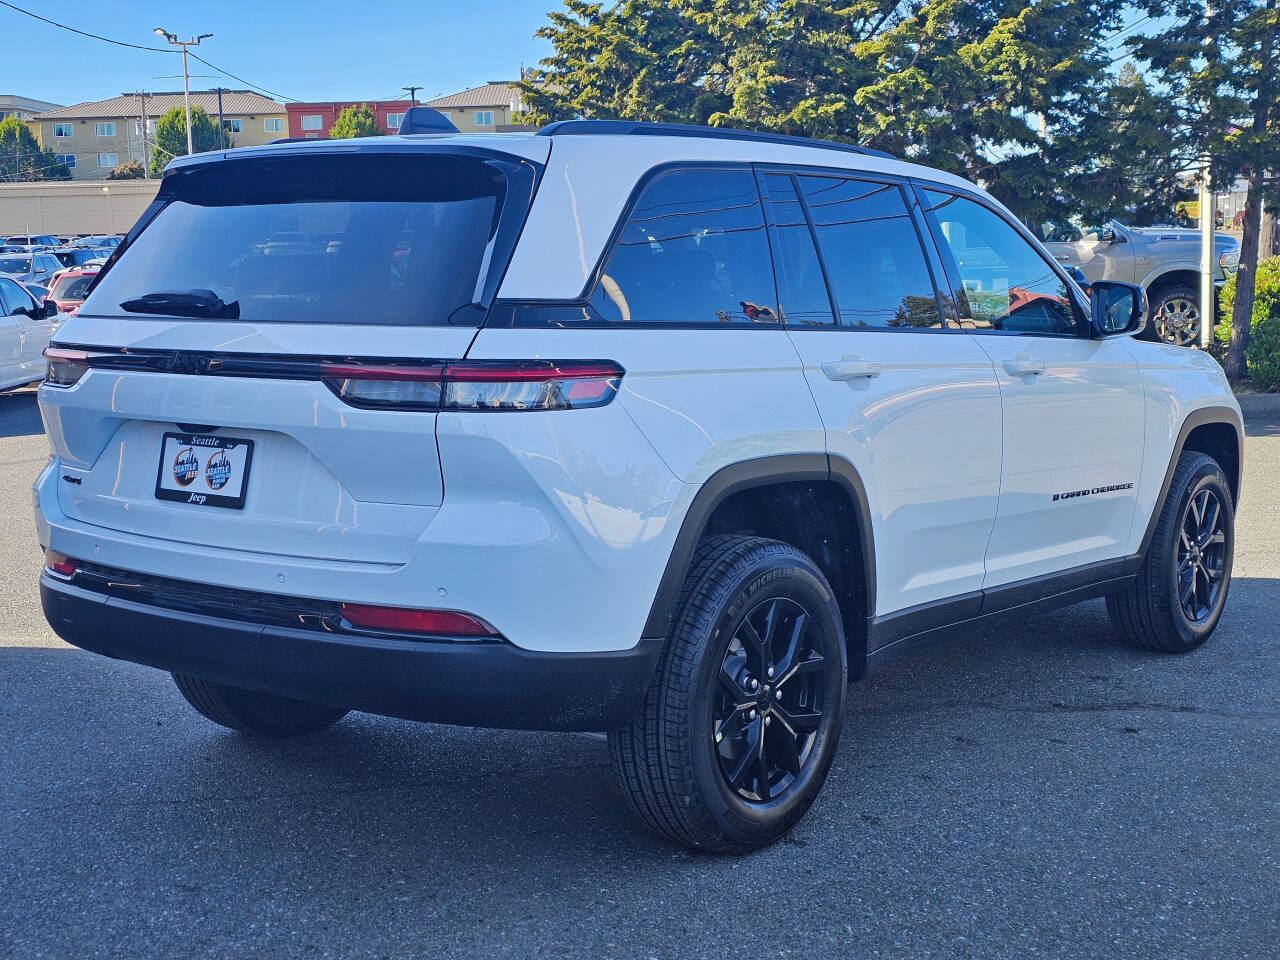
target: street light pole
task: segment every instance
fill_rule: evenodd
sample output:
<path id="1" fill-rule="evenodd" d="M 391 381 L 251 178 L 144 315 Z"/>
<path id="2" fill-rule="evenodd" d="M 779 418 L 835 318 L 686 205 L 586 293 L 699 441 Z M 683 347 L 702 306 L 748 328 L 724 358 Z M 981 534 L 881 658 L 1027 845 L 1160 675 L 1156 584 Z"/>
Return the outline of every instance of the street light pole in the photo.
<path id="1" fill-rule="evenodd" d="M 172 46 L 180 46 L 182 49 L 185 111 L 186 121 L 187 149 L 188 156 L 194 152 L 193 147 L 191 112 L 189 89 L 188 55 L 188 47 L 194 45 L 198 46 L 203 39 L 210 38 L 213 34 L 205 34 L 193 37 L 185 41 L 180 41 L 176 35 L 169 32 L 160 27 L 156 27 L 153 32 L 164 39 Z"/>

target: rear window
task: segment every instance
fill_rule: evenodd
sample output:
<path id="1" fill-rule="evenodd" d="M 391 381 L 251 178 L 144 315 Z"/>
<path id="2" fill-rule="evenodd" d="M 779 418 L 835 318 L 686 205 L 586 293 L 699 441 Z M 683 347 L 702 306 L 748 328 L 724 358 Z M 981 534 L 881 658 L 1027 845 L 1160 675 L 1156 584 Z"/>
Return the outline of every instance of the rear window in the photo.
<path id="1" fill-rule="evenodd" d="M 57 300 L 83 300 L 89 285 L 94 279 L 94 275 L 86 275 L 82 276 L 64 276 L 58 279 L 51 291 L 50 298 Z"/>
<path id="2" fill-rule="evenodd" d="M 223 162 L 169 173 L 157 199 L 165 204 L 94 289 L 84 308 L 88 314 L 123 316 L 160 314 L 250 321 L 398 325 L 477 325 L 484 312 L 471 306 L 495 285 L 487 282 L 504 269 L 511 247 L 525 211 L 520 203 L 504 204 L 517 163 L 456 155 L 363 155 L 300 156 Z"/>
<path id="3" fill-rule="evenodd" d="M 32 259 L 29 257 L 0 257 L 0 272 L 11 274 L 24 274 L 32 271 Z"/>

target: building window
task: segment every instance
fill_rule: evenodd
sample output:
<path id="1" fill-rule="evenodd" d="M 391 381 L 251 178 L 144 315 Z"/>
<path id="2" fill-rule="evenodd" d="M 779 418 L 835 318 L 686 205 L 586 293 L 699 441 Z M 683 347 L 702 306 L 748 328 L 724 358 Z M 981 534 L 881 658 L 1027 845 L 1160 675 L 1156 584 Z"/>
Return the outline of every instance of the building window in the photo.
<path id="1" fill-rule="evenodd" d="M 282 118 L 274 117 L 269 117 L 264 119 L 264 131 L 268 133 L 279 133 L 284 131 L 284 122 Z"/>
<path id="2" fill-rule="evenodd" d="M 305 131 L 308 130 L 320 130 L 323 128 L 322 115 L 303 115 L 301 118 L 301 129 Z"/>
<path id="3" fill-rule="evenodd" d="M 114 169 L 119 163 L 118 154 L 113 151 L 108 153 L 99 153 L 97 156 L 98 167 L 102 169 Z"/>
<path id="4" fill-rule="evenodd" d="M 55 123 L 53 128 L 55 137 L 62 138 L 72 138 L 74 135 L 74 126 L 70 123 Z"/>
<path id="5" fill-rule="evenodd" d="M 238 134 L 243 132 L 243 121 L 239 118 L 233 118 L 231 119 L 224 119 L 223 123 L 225 131 Z"/>
<path id="6" fill-rule="evenodd" d="M 100 137 L 114 137 L 116 134 L 116 126 L 115 122 L 96 122 L 96 135 Z"/>
<path id="7" fill-rule="evenodd" d="M 403 121 L 404 113 L 389 113 L 386 118 L 387 130 L 397 131 Z"/>
<path id="8" fill-rule="evenodd" d="M 69 168 L 74 168 L 76 165 L 76 158 L 75 154 L 56 154 L 55 157 L 58 162 L 63 164 Z"/>
<path id="9" fill-rule="evenodd" d="M 135 120 L 133 123 L 133 132 L 135 137 L 142 137 L 142 120 Z M 147 119 L 147 136 L 154 135 L 155 131 L 155 119 Z"/>
<path id="10" fill-rule="evenodd" d="M 474 115 L 474 126 L 494 126 L 494 111 L 476 111 Z"/>

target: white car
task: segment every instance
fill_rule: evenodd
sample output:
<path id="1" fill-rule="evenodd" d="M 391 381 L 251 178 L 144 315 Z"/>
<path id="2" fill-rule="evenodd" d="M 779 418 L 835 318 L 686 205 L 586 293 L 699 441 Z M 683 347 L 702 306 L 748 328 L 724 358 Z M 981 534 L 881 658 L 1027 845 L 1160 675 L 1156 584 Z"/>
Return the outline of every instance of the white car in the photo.
<path id="1" fill-rule="evenodd" d="M 0 390 L 7 390 L 39 381 L 45 376 L 46 362 L 43 354 L 57 325 L 56 312 L 38 300 L 21 284 L 5 276 L 0 276 Z"/>
<path id="2" fill-rule="evenodd" d="M 1242 457 L 1240 408 L 1211 356 L 1139 340 L 1146 300 L 1133 284 L 1097 281 L 1090 300 L 1002 205 L 963 179 L 854 147 L 731 131 L 577 120 L 514 136 L 415 135 L 271 145 L 175 159 L 152 206 L 57 339 L 39 397 L 54 456 L 35 484 L 43 608 L 57 633 L 84 649 L 169 670 L 194 709 L 228 728 L 263 736 L 315 732 L 352 710 L 481 726 L 605 731 L 624 795 L 639 819 L 675 843 L 733 853 L 775 841 L 802 817 L 824 781 L 841 731 L 847 684 L 961 621 L 1104 596 L 1120 638 L 1149 650 L 1190 651 L 1215 630 L 1228 592 Z M 304 241 L 264 254 L 281 231 Z"/>

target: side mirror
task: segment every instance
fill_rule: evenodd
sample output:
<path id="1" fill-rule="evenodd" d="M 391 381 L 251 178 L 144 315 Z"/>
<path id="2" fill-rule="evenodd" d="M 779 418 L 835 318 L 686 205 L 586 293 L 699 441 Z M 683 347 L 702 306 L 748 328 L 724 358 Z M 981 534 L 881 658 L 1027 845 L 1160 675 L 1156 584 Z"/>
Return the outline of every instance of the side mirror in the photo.
<path id="1" fill-rule="evenodd" d="M 1102 241 L 1108 243 L 1112 243 L 1116 242 L 1116 235 L 1113 226 L 1109 223 L 1102 226 L 1100 236 Z"/>
<path id="2" fill-rule="evenodd" d="M 51 300 L 45 300 L 43 303 L 43 316 L 46 318 L 52 318 L 57 316 L 58 312 L 57 305 Z"/>
<path id="3" fill-rule="evenodd" d="M 1103 338 L 1117 336 L 1136 336 L 1144 330 L 1147 322 L 1148 304 L 1145 291 L 1138 285 L 1115 281 L 1095 281 L 1090 288 L 1091 324 L 1094 335 Z"/>

